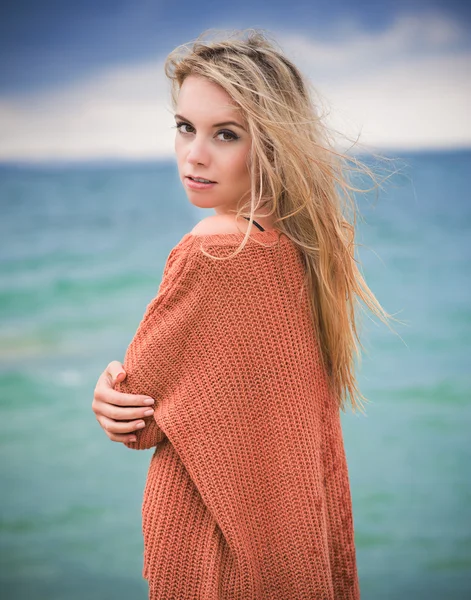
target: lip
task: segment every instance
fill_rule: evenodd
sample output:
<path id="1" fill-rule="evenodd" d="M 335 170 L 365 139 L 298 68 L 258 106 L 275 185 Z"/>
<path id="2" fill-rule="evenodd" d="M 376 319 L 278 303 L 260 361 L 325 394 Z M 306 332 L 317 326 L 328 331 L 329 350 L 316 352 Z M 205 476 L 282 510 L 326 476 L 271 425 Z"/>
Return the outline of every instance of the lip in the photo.
<path id="1" fill-rule="evenodd" d="M 208 184 L 200 182 L 195 181 L 190 178 L 190 176 L 185 176 L 184 178 L 184 182 L 190 189 L 199 190 L 205 190 L 210 189 L 215 186 L 217 182 L 208 183 Z"/>
<path id="2" fill-rule="evenodd" d="M 212 180 L 209 180 L 209 178 L 201 176 L 194 175 L 190 173 L 191 174 L 187 174 L 185 177 L 191 178 L 195 178 L 206 179 L 212 183 L 218 183 Z"/>

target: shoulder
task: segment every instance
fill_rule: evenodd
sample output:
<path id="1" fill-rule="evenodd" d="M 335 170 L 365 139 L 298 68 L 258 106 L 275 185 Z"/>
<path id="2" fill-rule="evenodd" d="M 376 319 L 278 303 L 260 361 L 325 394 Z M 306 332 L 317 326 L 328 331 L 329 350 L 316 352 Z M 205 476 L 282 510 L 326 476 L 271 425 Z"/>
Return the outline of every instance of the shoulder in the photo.
<path id="1" fill-rule="evenodd" d="M 191 231 L 191 234 L 198 236 L 203 235 L 223 234 L 238 233 L 245 230 L 243 222 L 238 226 L 235 217 L 228 215 L 211 215 L 199 221 Z"/>

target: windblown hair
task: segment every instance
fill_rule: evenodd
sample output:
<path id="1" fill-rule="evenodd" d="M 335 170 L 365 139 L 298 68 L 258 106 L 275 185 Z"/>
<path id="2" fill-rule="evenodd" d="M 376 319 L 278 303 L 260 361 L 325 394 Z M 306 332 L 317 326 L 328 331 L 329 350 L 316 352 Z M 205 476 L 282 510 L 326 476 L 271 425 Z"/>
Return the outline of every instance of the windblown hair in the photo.
<path id="1" fill-rule="evenodd" d="M 260 207 L 268 208 L 268 215 L 275 215 L 275 228 L 289 237 L 300 250 L 305 268 L 305 279 L 303 289 L 307 290 L 314 328 L 319 342 L 321 358 L 332 391 L 344 411 L 348 394 L 353 408 L 363 410 L 360 398 L 369 402 L 358 389 L 354 366 L 355 355 L 361 359 L 356 309 L 360 299 L 385 323 L 394 318 L 383 309 L 367 285 L 358 267 L 354 254 L 355 227 L 358 211 L 349 191 L 363 192 L 349 184 L 348 173 L 349 163 L 355 164 L 353 171 L 363 171 L 375 180 L 374 175 L 367 166 L 335 149 L 328 128 L 317 111 L 308 82 L 295 65 L 278 50 L 261 31 L 248 30 L 225 37 L 222 41 L 204 39 L 205 33 L 192 43 L 179 46 L 167 57 L 165 72 L 172 85 L 172 104 L 176 107 L 179 89 L 189 75 L 201 76 L 219 85 L 230 95 L 248 127 L 252 143 L 249 159 L 251 178 L 251 193 L 248 199 L 241 198 L 236 216 L 250 216 L 250 225 L 242 243 L 235 254 L 242 250 L 250 235 L 250 229 Z"/>

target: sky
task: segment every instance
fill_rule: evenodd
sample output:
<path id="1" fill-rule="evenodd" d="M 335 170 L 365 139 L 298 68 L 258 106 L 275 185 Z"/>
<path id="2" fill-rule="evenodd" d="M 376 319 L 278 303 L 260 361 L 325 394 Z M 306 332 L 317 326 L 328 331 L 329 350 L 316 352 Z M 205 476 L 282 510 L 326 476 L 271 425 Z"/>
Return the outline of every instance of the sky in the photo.
<path id="1" fill-rule="evenodd" d="M 174 121 L 163 66 L 167 54 L 178 45 L 192 41 L 205 30 L 263 29 L 308 77 L 317 94 L 329 127 L 342 136 L 344 146 L 356 142 L 367 151 L 411 151 L 471 148 L 471 123 L 468 106 L 471 102 L 471 3 L 453 0 L 348 0 L 313 1 L 245 0 L 228 4 L 219 1 L 103 0 L 72 2 L 65 0 L 18 0 L 0 4 L 0 161 L 28 162 L 118 159 L 142 160 L 164 159 L 173 155 Z"/>

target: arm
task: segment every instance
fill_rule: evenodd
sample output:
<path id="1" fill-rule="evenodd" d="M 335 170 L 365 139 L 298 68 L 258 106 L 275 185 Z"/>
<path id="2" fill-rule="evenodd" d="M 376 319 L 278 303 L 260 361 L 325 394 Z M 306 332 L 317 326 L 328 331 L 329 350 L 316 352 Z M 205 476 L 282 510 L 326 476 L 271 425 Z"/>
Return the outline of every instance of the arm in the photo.
<path id="1" fill-rule="evenodd" d="M 140 324 L 126 352 L 123 368 L 126 373 L 126 378 L 114 384 L 115 393 L 123 394 L 127 398 L 138 396 L 156 399 L 156 404 L 162 399 L 168 399 L 174 386 L 178 386 L 179 377 L 182 371 L 175 372 L 174 367 L 184 346 L 184 342 L 181 336 L 191 324 L 190 320 L 191 306 L 183 309 L 188 281 L 185 277 L 188 270 L 187 259 L 188 255 L 186 250 L 177 247 L 173 249 L 168 257 L 161 284 L 157 295 L 148 306 Z M 123 440 L 126 446 L 132 449 L 147 449 L 155 446 L 167 437 L 157 424 L 153 410 L 150 415 L 142 415 L 143 427 L 132 430 L 135 441 L 130 438 Z"/>

